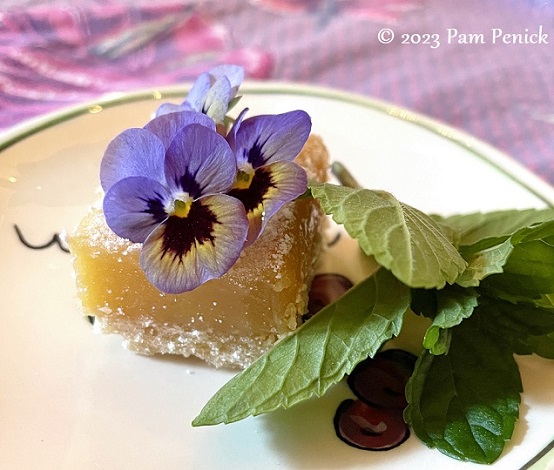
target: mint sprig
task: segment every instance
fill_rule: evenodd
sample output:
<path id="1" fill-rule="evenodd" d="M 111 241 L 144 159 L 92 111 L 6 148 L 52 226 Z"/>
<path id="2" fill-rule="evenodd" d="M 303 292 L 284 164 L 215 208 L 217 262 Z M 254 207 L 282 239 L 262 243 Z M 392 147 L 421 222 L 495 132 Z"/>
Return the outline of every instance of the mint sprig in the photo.
<path id="1" fill-rule="evenodd" d="M 365 254 L 374 256 L 382 267 L 312 318 L 217 392 L 193 422 L 195 426 L 229 423 L 249 416 L 289 407 L 312 396 L 319 396 L 349 373 L 358 362 L 375 354 L 387 340 L 399 334 L 406 313 L 424 315 L 432 320 L 422 340 L 422 352 L 406 391 L 409 404 L 404 416 L 417 436 L 427 445 L 457 459 L 490 464 L 499 457 L 512 434 L 519 415 L 521 383 L 514 354 L 535 354 L 554 359 L 554 209 L 481 213 L 447 217 L 432 217 L 396 200 L 390 193 L 315 183 L 310 190 L 324 210 L 356 240 Z"/>
<path id="2" fill-rule="evenodd" d="M 357 240 L 365 254 L 374 256 L 378 263 L 388 269 L 402 282 L 410 287 L 433 288 L 443 287 L 447 283 L 453 283 L 466 267 L 466 263 L 438 223 L 429 216 L 414 208 L 399 201 L 389 193 L 382 191 L 376 191 L 326 184 L 311 185 L 312 195 L 317 199 L 326 214 L 331 214 L 335 222 L 342 224 L 350 235 Z"/>
<path id="3" fill-rule="evenodd" d="M 518 230 L 511 236 L 511 242 L 514 248 L 503 267 L 503 276 L 492 276 L 486 280 L 486 285 L 489 289 L 494 290 L 499 297 L 509 299 L 519 295 L 534 302 L 543 295 L 553 294 L 554 290 L 554 219 Z"/>
<path id="4" fill-rule="evenodd" d="M 451 336 L 451 329 L 459 324 L 465 319 L 470 317 L 478 303 L 478 293 L 473 289 L 463 289 L 458 286 L 448 286 L 440 290 L 432 290 L 425 293 L 428 298 L 432 296 L 433 308 L 434 312 L 430 315 L 433 319 L 423 338 L 423 346 L 433 354 L 444 354 L 448 352 Z M 412 295 L 418 297 L 418 291 L 414 291 Z"/>
<path id="5" fill-rule="evenodd" d="M 519 229 L 554 219 L 554 208 L 548 208 L 539 210 L 535 209 L 515 210 L 502 210 L 485 213 L 479 212 L 467 214 L 459 214 L 444 218 L 435 215 L 435 219 L 446 224 L 451 228 L 459 230 L 460 234 L 460 245 L 470 245 L 487 238 L 494 237 L 509 236 Z"/>
<path id="6" fill-rule="evenodd" d="M 289 336 L 277 343 L 275 347 L 222 387 L 206 405 L 192 424 L 196 426 L 230 423 L 250 416 L 273 411 L 279 408 L 286 408 L 313 396 L 321 396 L 327 389 L 353 370 L 356 364 L 367 357 L 375 354 L 384 342 L 400 332 L 403 318 L 409 307 L 409 289 L 396 280 L 388 271 L 381 269 L 373 276 L 368 278 L 350 290 L 348 294 L 324 309 Z"/>
<path id="7" fill-rule="evenodd" d="M 509 348 L 487 332 L 482 330 L 477 317 L 473 316 L 452 331 L 452 338 L 448 354 L 436 356 L 424 351 L 418 360 L 415 371 L 406 388 L 406 394 L 409 404 L 405 412 L 405 418 L 419 438 L 430 447 L 435 447 L 445 454 L 458 459 L 481 463 L 492 463 L 499 457 L 512 434 L 519 414 L 520 393 L 522 388 L 518 367 Z"/>

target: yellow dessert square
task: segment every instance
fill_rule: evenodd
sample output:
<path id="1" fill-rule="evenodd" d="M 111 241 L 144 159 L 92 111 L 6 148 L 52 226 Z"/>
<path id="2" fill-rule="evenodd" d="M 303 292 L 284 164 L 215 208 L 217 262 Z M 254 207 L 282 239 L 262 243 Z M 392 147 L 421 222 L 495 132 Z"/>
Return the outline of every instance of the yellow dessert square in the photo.
<path id="1" fill-rule="evenodd" d="M 320 228 L 323 218 L 316 201 L 307 198 L 288 203 L 271 219 L 259 239 L 243 251 L 235 265 L 221 278 L 209 281 L 192 291 L 176 295 L 162 293 L 149 283 L 139 265 L 140 245 L 118 237 L 107 227 L 101 208 L 92 208 L 68 239 L 69 248 L 73 256 L 78 294 L 84 314 L 95 317 L 95 328 L 102 333 L 115 333 L 121 335 L 129 349 L 144 354 L 180 354 L 186 356 L 196 356 L 216 366 L 246 367 L 279 339 L 295 329 L 306 310 L 309 289 L 313 276 L 321 241 Z M 307 170 L 309 178 L 324 182 L 327 174 L 328 154 L 320 138 L 311 136 L 296 161 Z"/>

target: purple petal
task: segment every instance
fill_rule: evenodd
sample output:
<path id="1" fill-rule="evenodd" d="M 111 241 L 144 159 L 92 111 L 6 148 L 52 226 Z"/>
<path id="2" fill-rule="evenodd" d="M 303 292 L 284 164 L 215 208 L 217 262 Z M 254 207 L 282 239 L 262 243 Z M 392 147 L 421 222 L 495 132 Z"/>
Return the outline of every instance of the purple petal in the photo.
<path id="1" fill-rule="evenodd" d="M 107 224 L 119 236 L 130 240 L 136 243 L 143 243 L 152 230 L 167 218 L 166 207 L 171 201 L 171 196 L 165 187 L 158 182 L 148 178 L 138 176 L 123 179 L 111 186 L 104 197 L 103 208 Z"/>
<path id="2" fill-rule="evenodd" d="M 197 112 L 202 112 L 206 98 L 206 96 L 209 91 L 212 84 L 212 78 L 209 73 L 205 72 L 198 77 L 189 91 L 185 100 L 184 103 L 188 104 L 191 108 L 193 110 Z"/>
<path id="3" fill-rule="evenodd" d="M 164 103 L 159 106 L 156 112 L 156 117 L 163 115 L 172 113 L 177 112 L 187 111 L 191 111 L 192 109 L 184 103 L 180 104 L 168 103 Z"/>
<path id="4" fill-rule="evenodd" d="M 227 77 L 224 76 L 217 79 L 213 86 L 211 88 L 206 96 L 206 100 L 203 107 L 203 111 L 217 123 L 222 123 L 228 110 L 229 102 L 231 98 L 231 86 Z"/>
<path id="5" fill-rule="evenodd" d="M 231 88 L 233 92 L 231 98 L 234 98 L 239 87 L 244 79 L 244 69 L 242 66 L 227 64 L 222 64 L 224 65 L 217 66 L 211 69 L 209 73 L 216 80 L 224 76 L 229 80 Z"/>
<path id="6" fill-rule="evenodd" d="M 106 192 L 115 182 L 131 176 L 143 176 L 155 179 L 162 179 L 165 149 L 160 139 L 150 132 L 144 129 L 127 129 L 112 140 L 107 147 L 100 168 L 100 179 L 102 187 Z"/>
<path id="7" fill-rule="evenodd" d="M 245 240 L 248 225 L 242 204 L 235 199 L 224 195 L 213 195 L 198 199 L 192 203 L 189 213 L 186 217 L 172 216 L 156 228 L 144 243 L 140 258 L 141 266 L 150 282 L 159 289 L 168 293 L 179 293 L 192 290 L 208 280 L 220 277 L 228 271 L 238 258 Z"/>
<path id="8" fill-rule="evenodd" d="M 178 134 L 166 152 L 165 171 L 167 184 L 173 193 L 187 192 L 193 199 L 211 193 L 223 193 L 228 191 L 234 180 L 236 172 L 236 165 L 234 156 L 228 144 L 222 136 L 204 126 L 193 124 L 182 129 Z"/>
<path id="9" fill-rule="evenodd" d="M 264 229 L 269 219 L 285 204 L 293 200 L 305 192 L 307 188 L 307 174 L 300 166 L 292 162 L 277 162 L 257 169 L 248 188 L 239 189 L 233 188 L 228 194 L 238 199 L 244 204 L 250 227 L 247 242 L 248 246 L 254 241 Z"/>
<path id="10" fill-rule="evenodd" d="M 245 116 L 249 110 L 249 108 L 243 109 L 235 120 L 233 124 L 226 137 L 226 141 L 227 140 L 233 152 L 236 154 L 236 137 L 239 130 L 243 121 Z"/>
<path id="11" fill-rule="evenodd" d="M 192 111 L 182 111 L 173 113 L 165 114 L 155 118 L 148 123 L 144 128 L 159 137 L 166 149 L 168 148 L 178 132 L 185 127 L 191 124 L 199 124 L 208 128 L 215 130 L 215 122 L 209 117 L 200 113 Z"/>
<path id="12" fill-rule="evenodd" d="M 262 229 L 267 223 L 270 218 L 285 204 L 295 199 L 304 193 L 307 188 L 307 176 L 305 170 L 293 162 L 289 162 L 281 161 L 265 166 L 263 170 L 270 173 L 272 183 L 264 197 L 263 203 L 265 212 Z"/>
<path id="13" fill-rule="evenodd" d="M 255 168 L 279 161 L 291 161 L 296 157 L 304 145 L 311 130 L 311 121 L 309 115 L 303 111 L 294 111 L 277 115 L 260 115 L 244 120 L 236 132 L 235 143 L 235 152 L 239 169 L 242 165 L 249 164 Z"/>

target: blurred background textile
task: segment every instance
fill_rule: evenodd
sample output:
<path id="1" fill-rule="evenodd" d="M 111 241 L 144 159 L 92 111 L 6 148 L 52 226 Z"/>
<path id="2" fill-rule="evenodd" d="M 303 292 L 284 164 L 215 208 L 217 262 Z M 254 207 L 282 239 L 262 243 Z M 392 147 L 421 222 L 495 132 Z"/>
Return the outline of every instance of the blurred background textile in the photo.
<path id="1" fill-rule="evenodd" d="M 245 67 L 248 79 L 297 82 L 335 88 L 385 100 L 427 115 L 468 132 L 509 154 L 542 178 L 554 184 L 554 2 L 547 0 L 258 0 L 195 1 L 91 0 L 52 1 L 4 0 L 0 3 L 0 131 L 27 119 L 116 91 L 127 91 L 187 82 L 217 63 L 238 63 Z"/>

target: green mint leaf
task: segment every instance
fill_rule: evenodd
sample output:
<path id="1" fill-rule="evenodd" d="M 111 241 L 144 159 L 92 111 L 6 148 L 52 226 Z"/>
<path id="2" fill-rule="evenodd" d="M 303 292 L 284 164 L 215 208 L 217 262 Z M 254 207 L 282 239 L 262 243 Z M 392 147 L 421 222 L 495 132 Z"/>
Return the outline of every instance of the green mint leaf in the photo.
<path id="1" fill-rule="evenodd" d="M 437 295 L 436 297 L 437 290 L 433 289 L 412 289 L 411 308 L 414 313 L 418 315 L 422 315 L 428 318 L 432 319 L 436 316 L 437 312 Z"/>
<path id="2" fill-rule="evenodd" d="M 534 353 L 545 358 L 550 359 L 554 359 L 554 333 L 551 333 L 547 335 L 537 336 L 528 336 L 523 342 L 528 348 L 528 353 Z"/>
<path id="3" fill-rule="evenodd" d="M 510 237 L 513 248 L 504 266 L 502 274 L 490 276 L 483 280 L 481 285 L 493 292 L 499 297 L 508 299 L 514 296 L 534 298 L 554 293 L 554 234 L 554 220 L 518 230 Z"/>
<path id="4" fill-rule="evenodd" d="M 423 345 L 431 354 L 435 355 L 439 355 L 447 353 L 450 345 L 451 337 L 451 330 L 442 328 L 435 326 L 431 326 L 426 332 L 423 341 Z"/>
<path id="5" fill-rule="evenodd" d="M 420 211 L 400 202 L 389 193 L 364 189 L 356 189 L 328 184 L 313 184 L 310 188 L 314 197 L 318 200 L 325 213 L 331 214 L 336 223 L 343 224 L 348 233 L 357 240 L 362 250 L 368 255 L 373 255 L 378 263 L 388 269 L 403 283 L 413 288 L 441 288 L 447 283 L 452 284 L 465 269 L 466 263 L 451 241 L 435 220 Z"/>
<path id="6" fill-rule="evenodd" d="M 500 338 L 510 346 L 512 351 L 517 354 L 530 354 L 534 352 L 545 357 L 554 354 L 554 342 L 548 337 L 554 333 L 554 307 L 547 301 L 532 302 L 527 299 L 523 299 L 516 303 L 496 298 L 492 298 L 482 295 L 476 313 L 482 320 L 482 327 L 493 337 Z"/>
<path id="7" fill-rule="evenodd" d="M 540 210 L 533 209 L 521 210 L 504 210 L 485 213 L 460 214 L 444 218 L 442 217 L 435 217 L 441 222 L 451 227 L 460 231 L 460 245 L 471 245 L 485 238 L 506 236 L 510 235 L 519 229 L 533 225 L 537 223 L 544 222 L 554 219 L 554 209 L 549 208 Z"/>
<path id="8" fill-rule="evenodd" d="M 505 276 L 493 278 L 492 283 L 500 291 L 504 290 L 507 295 L 537 296 L 548 292 L 554 285 L 554 279 L 548 273 L 554 261 L 553 240 L 554 221 L 549 221 L 518 229 L 510 236 L 500 235 L 496 237 L 482 238 L 470 245 L 460 246 L 460 253 L 468 263 L 468 267 L 455 283 L 465 287 L 478 286 L 482 280 L 491 275 L 506 272 Z M 532 213 L 527 213 L 525 218 L 516 218 L 518 222 L 530 220 Z M 514 284 L 523 287 L 523 292 L 519 289 L 513 290 Z M 552 211 L 546 210 L 538 212 L 543 216 Z M 520 213 L 515 211 L 516 217 Z"/>
<path id="9" fill-rule="evenodd" d="M 493 274 L 501 273 L 513 249 L 511 238 L 504 239 L 488 238 L 469 246 L 464 246 L 460 248 L 460 252 L 468 264 L 467 268 L 455 282 L 462 287 L 477 287 L 483 279 Z"/>
<path id="10" fill-rule="evenodd" d="M 435 356 L 424 350 L 417 363 L 413 374 L 406 388 L 406 394 L 409 404 L 405 412 L 405 418 L 419 438 L 429 447 L 435 447 L 443 453 L 457 459 L 479 463 L 492 463 L 499 457 L 512 434 L 519 414 L 520 394 L 522 390 L 518 367 L 509 348 L 495 337 L 480 329 L 478 315 L 474 315 L 453 330 L 448 354 Z"/>
<path id="11" fill-rule="evenodd" d="M 480 281 L 491 274 L 501 273 L 505 264 L 513 249 L 512 235 L 521 230 L 554 218 L 554 209 L 530 210 L 509 210 L 486 213 L 477 213 L 453 216 L 446 218 L 437 218 L 442 223 L 459 232 L 460 253 L 468 263 L 468 267 L 456 281 L 460 285 L 465 287 L 478 286 Z"/>
<path id="12" fill-rule="evenodd" d="M 491 299 L 484 296 L 480 299 L 480 304 L 479 309 L 486 309 L 488 317 L 486 326 L 491 325 L 490 328 L 491 333 L 501 334 L 503 332 L 512 332 L 515 337 L 523 333 L 534 335 L 542 335 L 549 334 L 554 331 L 554 307 L 539 307 L 531 302 L 522 302 L 514 303 L 500 299 Z"/>
<path id="13" fill-rule="evenodd" d="M 470 317 L 478 303 L 477 299 L 478 295 L 476 291 L 472 289 L 463 289 L 456 286 L 448 287 L 436 291 L 436 313 L 430 327 L 428 328 L 423 340 L 423 346 L 435 355 L 444 354 L 448 351 L 451 337 L 450 333 L 450 329 L 458 325 L 465 319 Z"/>
<path id="14" fill-rule="evenodd" d="M 323 309 L 294 332 L 279 342 L 268 352 L 222 387 L 205 406 L 193 422 L 193 426 L 210 425 L 233 422 L 254 415 L 270 412 L 278 408 L 286 408 L 313 396 L 320 396 L 332 385 L 340 381 L 344 375 L 350 373 L 358 362 L 375 354 L 384 342 L 399 333 L 404 315 L 409 308 L 410 290 L 392 276 L 390 272 L 380 269 L 377 273 L 353 287 L 337 301 Z"/>

